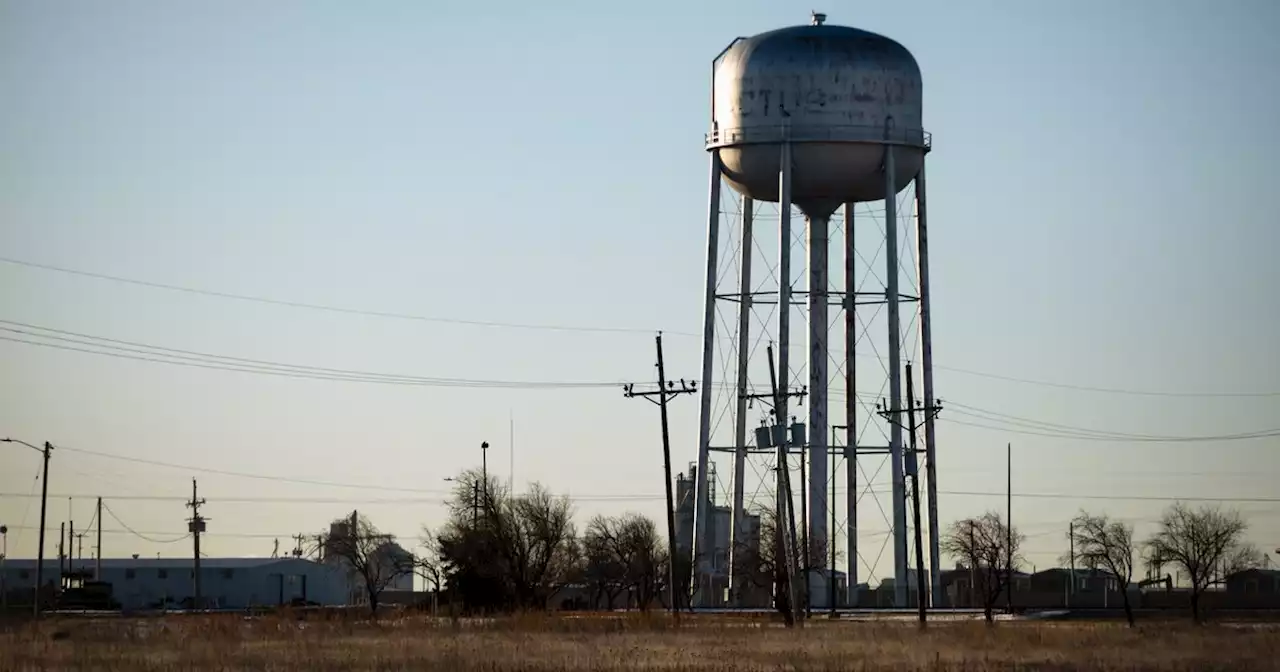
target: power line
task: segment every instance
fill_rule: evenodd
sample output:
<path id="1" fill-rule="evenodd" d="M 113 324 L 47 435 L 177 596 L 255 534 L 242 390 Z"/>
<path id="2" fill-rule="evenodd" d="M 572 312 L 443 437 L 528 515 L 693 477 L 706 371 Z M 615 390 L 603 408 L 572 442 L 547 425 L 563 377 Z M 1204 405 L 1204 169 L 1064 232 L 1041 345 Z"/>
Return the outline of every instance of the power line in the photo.
<path id="1" fill-rule="evenodd" d="M 401 505 L 408 504 L 446 504 L 454 501 L 446 497 L 357 498 L 315 497 L 237 496 L 224 497 L 216 496 L 216 504 L 262 503 L 283 504 L 364 504 L 368 505 L 389 504 Z M 632 494 L 606 495 L 580 495 L 564 494 L 575 501 L 596 502 L 616 502 L 649 501 L 663 499 L 658 495 Z M 155 502 L 187 502 L 185 497 L 173 495 L 114 495 L 109 498 L 114 501 Z M 40 495 L 33 493 L 11 492 L 0 492 L 0 497 L 36 499 Z M 95 496 L 79 494 L 50 494 L 49 498 L 90 498 Z"/>
<path id="2" fill-rule="evenodd" d="M 296 308 L 364 316 L 437 323 L 502 328 L 572 332 L 647 334 L 654 333 L 653 329 L 537 324 L 435 317 L 395 312 L 353 308 L 278 299 L 213 290 L 207 290 L 87 271 L 5 257 L 0 257 L 0 262 L 25 267 L 97 279 L 186 293 Z M 1069 390 L 1116 395 L 1195 398 L 1280 398 L 1280 391 L 1254 392 L 1202 392 L 1143 390 L 1074 384 L 1032 379 L 993 373 L 934 363 L 936 369 L 1010 382 Z M 667 335 L 693 337 L 697 333 L 666 330 Z M 869 357 L 884 360 L 883 356 L 860 352 L 859 357 Z"/>
<path id="3" fill-rule="evenodd" d="M 0 324 L 17 326 L 0 327 L 0 331 L 17 334 L 28 338 L 0 336 L 1 340 L 99 355 L 191 367 L 298 378 L 415 386 L 514 389 L 550 389 L 615 387 L 621 383 L 612 381 L 516 381 L 414 376 L 291 364 L 200 352 L 101 337 L 0 319 Z M 29 340 L 39 338 L 73 344 L 69 345 Z"/>
<path id="4" fill-rule="evenodd" d="M 446 496 L 452 494 L 447 491 L 368 484 L 362 484 L 298 478 L 286 476 L 261 474 L 188 465 L 122 455 L 74 447 L 65 447 L 60 445 L 58 449 L 120 461 L 223 476 L 316 486 Z M 563 494 L 576 500 L 605 502 L 610 501 L 640 501 L 661 498 L 653 495 L 611 494 L 599 494 L 577 495 L 570 493 Z M 232 497 L 225 499 L 219 498 L 218 501 L 270 501 L 264 499 L 249 497 Z M 112 498 L 120 500 L 146 497 L 160 499 L 162 496 L 125 496 Z M 280 498 L 281 501 L 296 501 L 286 498 Z"/>
<path id="5" fill-rule="evenodd" d="M 191 536 L 189 533 L 177 539 L 157 539 L 149 536 L 145 533 L 141 533 L 134 530 L 121 520 L 115 512 L 104 502 L 103 505 L 104 510 L 119 524 L 128 532 L 144 540 L 154 543 L 174 543 L 182 541 Z"/>
<path id="6" fill-rule="evenodd" d="M 500 328 L 569 332 L 652 334 L 654 329 L 542 324 L 473 320 L 427 316 L 404 313 L 353 308 L 277 299 L 266 297 L 195 288 L 92 272 L 4 257 L 0 257 L 0 262 L 25 267 L 121 283 L 179 292 L 303 309 L 364 316 L 435 323 Z M 693 337 L 694 333 L 667 332 Z"/>
<path id="7" fill-rule="evenodd" d="M 1033 431 L 995 426 L 942 417 L 938 420 L 954 424 L 1000 432 L 1043 437 L 1115 443 L 1184 443 L 1230 441 L 1240 441 L 1280 437 L 1280 429 L 1261 430 L 1254 432 L 1227 435 L 1141 438 L 1092 434 L 1040 431 Z"/>
<path id="8" fill-rule="evenodd" d="M 1280 504 L 1280 497 L 1231 497 L 1086 494 L 1051 492 L 1014 492 L 1012 497 L 1029 499 L 1085 500 L 1144 501 L 1166 502 L 1249 503 Z M 253 496 L 233 496 L 228 498 L 216 497 L 217 503 L 337 504 L 379 504 L 446 503 L 453 501 L 447 498 L 387 498 L 371 499 L 349 498 L 325 498 Z M 607 495 L 575 495 L 571 493 L 560 493 L 574 501 L 608 502 L 613 501 L 661 501 L 665 496 L 658 494 Z M 110 497 L 114 501 L 158 501 L 181 502 L 186 501 L 184 497 L 169 495 L 125 495 Z M 1006 497 L 1007 491 L 988 491 L 958 490 L 954 491 L 938 491 L 942 495 L 978 497 Z M 18 492 L 0 492 L 0 497 L 32 498 L 38 495 Z M 858 489 L 868 494 L 891 494 L 890 490 L 879 488 Z M 89 498 L 89 495 L 50 494 L 50 498 Z M 846 494 L 847 490 L 837 489 L 837 493 Z"/>
<path id="9" fill-rule="evenodd" d="M 956 367 L 939 365 L 935 363 L 934 367 L 938 369 L 1009 382 L 1087 392 L 1118 395 L 1166 397 L 1202 398 L 1209 397 L 1240 398 L 1269 398 L 1280 397 L 1280 391 L 1256 392 L 1199 392 L 1142 390 L 1071 384 L 1024 378 L 991 373 Z"/>

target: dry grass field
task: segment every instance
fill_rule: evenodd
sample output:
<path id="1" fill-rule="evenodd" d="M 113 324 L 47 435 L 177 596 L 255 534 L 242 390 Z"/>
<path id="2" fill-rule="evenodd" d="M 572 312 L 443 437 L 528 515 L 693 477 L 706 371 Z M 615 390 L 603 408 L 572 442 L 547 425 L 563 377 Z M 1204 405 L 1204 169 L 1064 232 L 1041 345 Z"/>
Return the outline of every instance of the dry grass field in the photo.
<path id="1" fill-rule="evenodd" d="M 271 617 L 256 619 L 224 615 L 139 619 L 53 620 L 0 632 L 0 670 L 321 670 L 407 670 L 482 671 L 642 670 L 697 671 L 738 670 L 1164 670 L 1207 671 L 1280 670 L 1280 630 L 1266 626 L 1238 627 L 1156 623 L 1135 631 L 1113 624 L 1049 623 L 1003 623 L 990 630 L 979 623 L 936 624 L 923 634 L 905 623 L 812 622 L 802 631 L 788 631 L 772 624 L 708 617 L 689 618 L 679 632 L 662 618 L 603 618 L 537 617 L 455 622 L 413 618 L 385 619 L 377 623 Z"/>

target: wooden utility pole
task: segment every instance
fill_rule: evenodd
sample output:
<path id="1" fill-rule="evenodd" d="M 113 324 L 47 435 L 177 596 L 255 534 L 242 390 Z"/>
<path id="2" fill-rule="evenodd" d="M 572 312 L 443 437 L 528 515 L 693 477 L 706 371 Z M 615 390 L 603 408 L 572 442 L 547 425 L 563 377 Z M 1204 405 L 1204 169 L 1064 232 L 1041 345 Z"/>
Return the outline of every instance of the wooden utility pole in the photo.
<path id="1" fill-rule="evenodd" d="M 1069 525 L 1069 534 L 1070 572 L 1066 595 L 1066 605 L 1068 609 L 1070 608 L 1071 598 L 1074 588 L 1076 580 L 1074 545 L 1074 520 Z"/>
<path id="2" fill-rule="evenodd" d="M 655 403 L 659 406 L 664 469 L 668 547 L 668 596 L 669 608 L 678 626 L 680 617 L 680 604 L 678 595 L 684 591 L 677 591 L 677 570 L 676 563 L 679 556 L 676 542 L 675 517 L 668 417 L 668 400 L 682 394 L 691 394 L 696 392 L 696 383 L 687 383 L 681 378 L 678 388 L 674 382 L 666 380 L 661 331 L 656 336 L 656 345 L 658 381 L 656 389 L 637 391 L 634 384 L 624 385 L 624 395 L 628 398 L 642 398 Z M 706 478 L 706 474 L 695 474 L 699 478 Z"/>
<path id="3" fill-rule="evenodd" d="M 60 526 L 58 546 L 59 575 L 58 582 L 60 586 L 63 576 L 65 573 L 65 560 L 66 524 L 64 521 Z"/>
<path id="4" fill-rule="evenodd" d="M 1013 556 L 1012 499 L 1012 482 L 1011 441 L 1007 446 L 1007 502 L 1006 537 L 1006 554 L 1007 572 L 1006 576 L 1007 586 L 1007 609 L 1009 613 L 1013 614 Z"/>
<path id="5" fill-rule="evenodd" d="M 907 463 L 912 482 L 913 518 L 916 571 L 916 592 L 918 612 L 918 620 L 921 627 L 925 627 L 927 622 L 925 580 L 920 509 L 921 509 L 917 444 L 917 437 L 915 417 L 915 403 L 912 370 L 912 366 L 909 361 L 906 365 L 906 381 L 908 404 L 908 417 L 909 453 Z"/>
<path id="6" fill-rule="evenodd" d="M 193 607 L 200 610 L 203 606 L 202 591 L 200 537 L 205 530 L 206 519 L 200 515 L 199 508 L 205 504 L 205 500 L 198 498 L 196 479 L 192 478 L 192 499 L 185 505 L 192 509 L 192 516 L 189 520 L 189 531 L 193 537 L 193 570 L 194 598 Z"/>
<path id="7" fill-rule="evenodd" d="M 775 427 L 780 427 L 782 432 L 774 432 L 773 436 L 776 447 L 778 479 L 775 527 L 782 531 L 785 519 L 788 533 L 781 533 L 785 540 L 782 545 L 786 554 L 788 595 L 794 622 L 801 626 L 804 610 L 799 603 L 799 598 L 797 582 L 798 570 L 796 522 L 787 459 L 787 455 L 791 441 L 790 430 L 785 417 L 779 417 L 777 410 L 783 408 L 784 393 L 779 388 L 772 344 L 767 347 L 767 356 L 769 364 L 771 391 L 774 398 L 774 407 Z"/>
<path id="8" fill-rule="evenodd" d="M 102 539 L 102 498 L 98 496 L 96 507 L 97 534 L 95 559 L 95 581 L 102 581 L 102 558 L 103 554 Z"/>
<path id="9" fill-rule="evenodd" d="M 39 618 L 41 610 L 41 596 L 45 550 L 45 536 L 47 512 L 48 478 L 50 455 L 53 448 L 52 444 L 46 440 L 43 447 L 42 486 L 40 523 L 36 572 L 34 608 L 34 617 Z"/>
<path id="10" fill-rule="evenodd" d="M 933 406 L 921 408 L 923 419 L 917 424 L 915 417 L 917 409 L 915 405 L 912 365 L 909 361 L 905 366 L 908 406 L 905 424 L 899 416 L 903 411 L 895 411 L 884 407 L 883 403 L 877 403 L 878 414 L 906 431 L 909 439 L 909 444 L 905 459 L 905 470 L 911 478 L 912 485 L 913 517 L 916 570 L 918 618 L 922 628 L 927 622 L 927 602 L 925 595 L 923 551 L 923 537 L 921 527 L 920 512 L 921 504 L 920 499 L 917 436 L 917 430 L 943 410 L 940 402 Z"/>

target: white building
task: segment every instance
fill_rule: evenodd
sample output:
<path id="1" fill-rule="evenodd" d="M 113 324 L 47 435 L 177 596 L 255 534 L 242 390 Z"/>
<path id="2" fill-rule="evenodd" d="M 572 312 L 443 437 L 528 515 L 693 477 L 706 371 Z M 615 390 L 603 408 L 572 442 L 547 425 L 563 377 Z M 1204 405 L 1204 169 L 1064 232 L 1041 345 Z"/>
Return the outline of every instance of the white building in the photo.
<path id="1" fill-rule="evenodd" d="M 349 582 L 342 569 L 299 558 L 201 558 L 201 592 L 206 607 L 231 609 L 287 604 L 296 600 L 325 605 L 343 605 L 348 603 Z M 113 598 L 126 610 L 191 608 L 195 590 L 192 558 L 126 558 L 122 559 L 103 559 L 101 581 L 111 583 Z M 8 559 L 4 565 L 4 585 L 11 591 L 34 589 L 36 560 Z M 44 583 L 57 585 L 61 582 L 58 559 L 44 561 L 43 577 Z M 93 572 L 97 563 L 92 560 L 75 560 L 71 569 Z"/>

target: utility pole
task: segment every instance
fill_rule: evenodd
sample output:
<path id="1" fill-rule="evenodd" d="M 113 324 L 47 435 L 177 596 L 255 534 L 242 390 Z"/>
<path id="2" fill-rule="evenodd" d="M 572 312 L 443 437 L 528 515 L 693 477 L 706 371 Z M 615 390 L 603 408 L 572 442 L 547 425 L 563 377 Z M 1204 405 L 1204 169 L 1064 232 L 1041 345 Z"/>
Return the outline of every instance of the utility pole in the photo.
<path id="1" fill-rule="evenodd" d="M 779 390 L 772 343 L 767 348 L 767 356 L 769 364 L 771 391 L 774 397 L 774 407 L 775 429 L 780 427 L 782 431 L 772 433 L 777 452 L 777 469 L 778 473 L 777 498 L 775 527 L 781 530 L 784 524 L 783 514 L 786 513 L 786 522 L 788 533 L 779 533 L 786 539 L 782 545 L 786 555 L 787 571 L 786 569 L 789 604 L 795 624 L 802 627 L 803 610 L 800 604 L 796 578 L 798 574 L 796 548 L 796 526 L 793 501 L 787 459 L 787 454 L 791 440 L 787 418 L 779 416 L 778 411 L 784 407 L 784 393 Z"/>
<path id="2" fill-rule="evenodd" d="M 1069 537 L 1070 577 L 1066 593 L 1066 606 L 1070 609 L 1071 596 L 1074 591 L 1074 587 L 1076 579 L 1074 545 L 1074 520 L 1069 525 Z"/>
<path id="3" fill-rule="evenodd" d="M 908 433 L 909 444 L 905 459 L 905 470 L 911 478 L 911 496 L 913 503 L 913 518 L 916 570 L 916 591 L 919 623 L 923 628 L 927 622 L 927 602 L 925 598 L 923 547 L 920 510 L 921 506 L 920 499 L 917 430 L 933 420 L 943 408 L 939 400 L 934 406 L 921 408 L 924 418 L 917 424 L 915 416 L 917 409 L 915 404 L 912 365 L 909 361 L 905 366 L 908 406 L 906 423 L 902 422 L 899 416 L 903 411 L 886 408 L 882 401 L 877 403 L 878 414 Z"/>
<path id="4" fill-rule="evenodd" d="M 53 448 L 52 443 L 45 441 L 43 450 L 42 487 L 40 524 L 38 545 L 39 543 L 36 571 L 36 578 L 34 607 L 34 615 L 38 620 L 41 610 L 41 598 L 43 564 L 45 548 L 45 534 L 47 510 L 48 484 L 48 471 L 51 452 Z"/>
<path id="5" fill-rule="evenodd" d="M 971 518 L 968 525 L 969 529 L 970 579 L 970 584 L 969 607 L 972 608 L 976 605 L 976 586 L 978 555 L 976 547 L 975 530 L 975 523 Z"/>
<path id="6" fill-rule="evenodd" d="M 1013 551 L 1012 542 L 1013 538 L 1012 517 L 1012 476 L 1011 441 L 1007 446 L 1007 520 L 1006 524 L 1007 586 L 1007 609 L 1009 613 L 1013 614 Z"/>
<path id="7" fill-rule="evenodd" d="M 830 479 L 831 483 L 829 497 L 830 527 L 828 537 L 828 543 L 830 554 L 830 559 L 828 580 L 829 590 L 829 617 L 835 619 L 837 614 L 836 608 L 837 594 L 835 577 L 836 557 L 836 546 L 835 542 L 836 530 L 836 509 L 835 505 L 836 497 L 836 470 L 837 466 L 836 453 L 831 451 Z M 837 428 L 833 427 L 832 447 L 837 445 L 834 434 Z M 850 492 L 848 497 L 854 497 L 854 493 Z M 850 577 L 845 577 L 848 582 Z"/>
<path id="8" fill-rule="evenodd" d="M 69 508 L 69 515 L 67 535 L 66 557 L 67 573 L 74 572 L 74 562 L 75 542 L 74 523 L 71 517 L 71 498 L 68 498 Z"/>
<path id="9" fill-rule="evenodd" d="M 696 393 L 696 383 L 687 383 L 681 378 L 678 389 L 673 382 L 666 380 L 661 331 L 655 337 L 656 348 L 658 380 L 656 389 L 636 391 L 635 384 L 624 384 L 624 397 L 629 398 L 642 398 L 659 405 L 663 456 L 668 542 L 668 596 L 669 608 L 678 627 L 680 616 L 680 606 L 677 595 L 677 571 L 676 564 L 678 556 L 675 527 L 675 515 L 668 418 L 668 401 L 678 395 Z M 699 478 L 706 478 L 706 474 L 695 474 Z"/>
<path id="10" fill-rule="evenodd" d="M 47 523 L 47 508 L 49 464 L 50 454 L 54 447 L 50 442 L 46 441 L 42 448 L 21 440 L 5 437 L 0 442 L 17 443 L 41 453 L 43 458 L 41 482 L 42 484 L 40 520 L 38 534 L 38 545 L 33 604 L 33 616 L 38 619 L 41 611 L 41 602 L 40 598 L 43 576 L 45 549 L 45 535 Z"/>
<path id="11" fill-rule="evenodd" d="M 102 581 L 102 558 L 103 554 L 102 539 L 102 498 L 98 496 L 96 505 L 97 537 L 95 568 L 95 581 Z"/>
<path id="12" fill-rule="evenodd" d="M 295 547 L 292 552 L 293 557 L 298 558 L 302 557 L 303 553 L 303 547 L 304 535 L 298 534 L 293 537 L 295 543 Z"/>
<path id="13" fill-rule="evenodd" d="M 200 515 L 199 508 L 205 504 L 205 500 L 198 498 L 196 479 L 192 478 L 192 499 L 185 505 L 192 509 L 192 516 L 189 520 L 189 531 L 193 537 L 193 560 L 194 600 L 193 605 L 195 609 L 201 609 L 203 604 L 202 595 L 200 536 L 204 532 L 207 519 Z"/>
<path id="14" fill-rule="evenodd" d="M 61 584 L 63 575 L 65 574 L 65 560 L 66 524 L 64 521 L 60 526 L 58 546 L 59 574 L 58 584 Z"/>
<path id="15" fill-rule="evenodd" d="M 916 592 L 919 624 L 922 628 L 926 626 L 927 621 L 925 592 L 923 551 L 920 508 L 921 509 L 916 428 L 915 417 L 915 403 L 912 370 L 912 366 L 909 361 L 906 365 L 906 379 L 908 403 L 909 455 L 907 460 L 908 470 L 912 480 L 913 517 L 916 570 Z"/>

